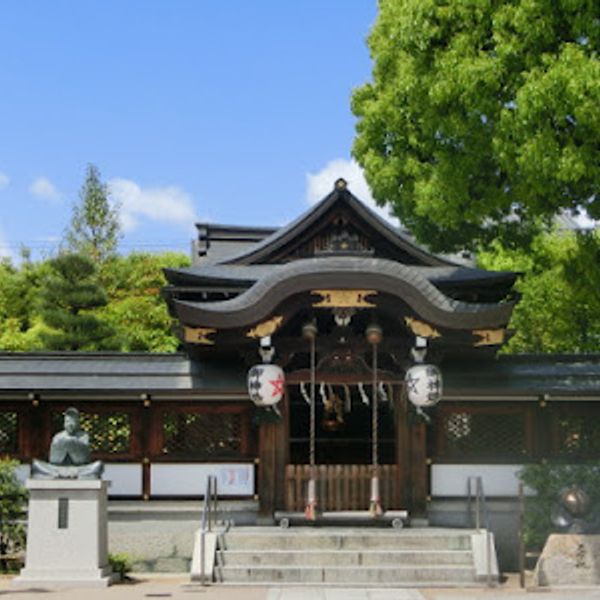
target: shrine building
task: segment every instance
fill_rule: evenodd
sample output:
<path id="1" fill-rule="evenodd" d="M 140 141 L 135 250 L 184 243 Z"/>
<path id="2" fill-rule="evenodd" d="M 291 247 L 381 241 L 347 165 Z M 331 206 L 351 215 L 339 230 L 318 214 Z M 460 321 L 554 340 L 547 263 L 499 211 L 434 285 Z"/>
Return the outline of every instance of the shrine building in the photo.
<path id="1" fill-rule="evenodd" d="M 155 505 L 160 501 L 190 501 L 203 496 L 207 474 L 217 475 L 220 498 L 242 500 L 247 522 L 268 522 L 277 511 L 304 512 L 309 478 L 316 478 L 316 504 L 323 511 L 368 510 L 372 498 L 371 479 L 376 468 L 382 509 L 406 509 L 411 518 L 448 525 L 463 519 L 468 477 L 480 475 L 494 514 L 492 526 L 501 545 L 505 529 L 513 531 L 519 469 L 525 463 L 555 458 L 576 462 L 598 457 L 600 446 L 600 358 L 595 355 L 498 355 L 511 333 L 507 328 L 517 296 L 513 288 L 518 273 L 481 270 L 464 259 L 434 255 L 365 206 L 340 178 L 329 195 L 287 226 L 276 228 L 198 224 L 192 267 L 166 270 L 168 285 L 162 290 L 181 341 L 181 352 L 170 354 L 108 353 L 0 353 L 0 454 L 20 459 L 24 474 L 33 458 L 46 458 L 52 434 L 61 429 L 63 410 L 74 405 L 82 412 L 82 427 L 89 432 L 94 457 L 105 461 L 112 506 Z M 430 403 L 412 404 L 406 374 L 415 364 L 434 365 L 442 373 Z M 252 403 L 247 386 L 248 371 L 267 364 L 280 374 L 264 383 L 265 398 Z"/>

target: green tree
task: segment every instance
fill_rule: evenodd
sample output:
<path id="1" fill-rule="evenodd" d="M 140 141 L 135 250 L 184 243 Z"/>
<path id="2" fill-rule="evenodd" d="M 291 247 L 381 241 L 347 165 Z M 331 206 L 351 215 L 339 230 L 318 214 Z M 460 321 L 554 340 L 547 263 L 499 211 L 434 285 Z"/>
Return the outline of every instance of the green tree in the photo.
<path id="1" fill-rule="evenodd" d="M 0 350 L 11 351 L 22 351 L 39 350 L 44 347 L 40 335 L 44 328 L 39 312 L 39 300 L 42 282 L 49 272 L 49 266 L 46 260 L 36 263 L 25 260 L 19 266 L 15 266 L 9 261 L 0 262 Z"/>
<path id="2" fill-rule="evenodd" d="M 9 555 L 18 552 L 24 548 L 25 542 L 25 529 L 23 523 L 25 513 L 27 493 L 18 480 L 15 471 L 18 465 L 17 461 L 4 459 L 0 459 L 0 555 Z M 7 561 L 2 559 L 6 571 Z"/>
<path id="3" fill-rule="evenodd" d="M 170 252 L 159 254 L 137 253 L 116 257 L 102 265 L 101 279 L 110 299 L 108 304 L 97 311 L 97 315 L 116 330 L 121 343 L 121 350 L 128 351 L 171 352 L 177 350 L 179 342 L 172 332 L 173 321 L 168 312 L 167 305 L 160 293 L 161 289 L 166 283 L 163 273 L 165 267 L 184 267 L 190 264 L 189 258 L 183 254 Z"/>
<path id="4" fill-rule="evenodd" d="M 40 295 L 41 301 L 41 315 L 44 322 L 53 331 L 44 331 L 41 335 L 45 348 L 49 350 L 81 350 L 85 351 L 109 349 L 115 349 L 117 343 L 114 337 L 115 332 L 112 327 L 98 318 L 93 311 L 106 305 L 108 300 L 106 294 L 96 281 L 97 270 L 94 262 L 87 256 L 79 254 L 63 254 L 49 262 L 52 272 L 45 281 Z"/>
<path id="5" fill-rule="evenodd" d="M 571 464 L 556 462 L 525 465 L 518 474 L 519 478 L 526 486 L 535 491 L 536 495 L 527 497 L 525 504 L 524 536 L 527 546 L 541 550 L 549 534 L 557 531 L 557 527 L 552 523 L 551 518 L 552 511 L 558 503 L 560 492 L 569 487 L 577 486 L 583 489 L 590 497 L 593 509 L 592 513 L 597 519 L 600 502 L 600 463 L 595 461 L 581 464 Z"/>
<path id="6" fill-rule="evenodd" d="M 87 166 L 85 181 L 80 191 L 80 205 L 74 206 L 70 227 L 67 231 L 65 237 L 69 250 L 76 253 L 89 255 L 95 262 L 100 263 L 115 254 L 120 236 L 120 228 L 118 207 L 110 204 L 108 186 L 102 182 L 98 168 L 92 164 Z"/>
<path id="7" fill-rule="evenodd" d="M 353 92 L 352 109 L 358 119 L 353 154 L 362 166 L 377 202 L 390 204 L 404 225 L 435 250 L 454 250 L 500 239 L 506 244 L 526 243 L 561 210 L 585 208 L 593 218 L 600 218 L 600 60 L 600 3 L 590 0 L 379 0 L 379 15 L 368 41 L 374 65 L 372 81 Z"/>
<path id="8" fill-rule="evenodd" d="M 578 234 L 556 230 L 536 237 L 529 250 L 503 248 L 498 241 L 478 255 L 479 265 L 485 268 L 497 270 L 512 270 L 522 273 L 514 287 L 522 296 L 514 310 L 509 327 L 515 331 L 515 335 L 502 350 L 508 353 L 546 353 L 597 352 L 600 345 L 600 273 L 597 267 L 600 262 L 600 232 Z"/>

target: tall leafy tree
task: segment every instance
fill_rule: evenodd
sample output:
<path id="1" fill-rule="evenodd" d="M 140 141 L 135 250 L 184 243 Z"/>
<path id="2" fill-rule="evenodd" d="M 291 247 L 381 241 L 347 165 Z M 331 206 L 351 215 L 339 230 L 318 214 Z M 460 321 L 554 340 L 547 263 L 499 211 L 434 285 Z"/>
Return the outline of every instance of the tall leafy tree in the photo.
<path id="1" fill-rule="evenodd" d="M 98 285 L 96 278 L 97 270 L 94 262 L 88 256 L 80 254 L 64 254 L 50 261 L 51 273 L 46 280 L 41 293 L 41 315 L 44 322 L 51 330 L 42 332 L 41 336 L 45 348 L 51 350 L 81 350 L 85 351 L 109 349 L 116 349 L 117 343 L 114 337 L 114 329 L 96 316 L 93 311 L 106 305 L 108 301 L 105 291 Z"/>
<path id="2" fill-rule="evenodd" d="M 594 219 L 600 217 L 600 4 L 596 0 L 379 0 L 379 15 L 368 41 L 374 65 L 372 81 L 353 92 L 352 109 L 358 119 L 353 154 L 363 167 L 377 202 L 390 204 L 403 223 L 422 241 L 439 251 L 475 246 L 500 238 L 506 244 L 526 243 L 561 210 L 585 208 Z"/>
<path id="3" fill-rule="evenodd" d="M 598 268 L 600 262 L 600 232 L 589 232 L 577 235 L 573 232 L 556 230 L 536 237 L 528 250 L 502 247 L 500 243 L 496 242 L 478 255 L 479 264 L 486 268 L 521 272 L 515 288 L 521 295 L 520 301 L 514 309 L 510 326 L 516 333 L 502 351 L 513 353 L 545 353 L 568 352 L 595 353 L 600 346 L 600 275 Z"/>
<path id="4" fill-rule="evenodd" d="M 109 297 L 109 303 L 96 312 L 99 318 L 111 325 L 116 331 L 121 344 L 119 349 L 126 351 L 171 352 L 177 350 L 179 342 L 172 331 L 173 320 L 169 314 L 167 305 L 160 293 L 161 289 L 166 283 L 162 268 L 190 266 L 190 258 L 181 253 L 167 252 L 161 254 L 139 253 L 132 253 L 126 256 L 119 256 L 103 264 L 101 268 L 101 279 Z"/>
<path id="5" fill-rule="evenodd" d="M 115 254 L 121 233 L 120 229 L 118 208 L 109 201 L 109 193 L 108 186 L 102 182 L 98 168 L 91 164 L 87 166 L 85 181 L 80 191 L 80 204 L 74 207 L 70 227 L 67 231 L 65 236 L 68 248 L 73 252 L 89 255 L 96 263 L 102 262 Z"/>
<path id="6" fill-rule="evenodd" d="M 17 351 L 38 350 L 44 348 L 40 338 L 40 333 L 44 326 L 39 314 L 38 300 L 41 290 L 42 283 L 49 273 L 48 263 L 44 261 L 38 262 L 32 262 L 24 259 L 17 267 L 7 260 L 0 262 L 0 350 Z"/>

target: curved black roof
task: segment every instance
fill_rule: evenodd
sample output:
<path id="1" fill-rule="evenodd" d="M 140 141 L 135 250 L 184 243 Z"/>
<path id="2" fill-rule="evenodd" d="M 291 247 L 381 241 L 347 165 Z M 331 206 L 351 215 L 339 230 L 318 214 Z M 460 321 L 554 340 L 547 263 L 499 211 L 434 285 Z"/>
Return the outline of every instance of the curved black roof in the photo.
<path id="1" fill-rule="evenodd" d="M 268 274 L 282 270 L 286 264 L 258 264 L 246 265 L 211 264 L 174 269 L 170 268 L 165 269 L 165 273 L 169 282 L 173 285 L 180 286 L 189 286 L 218 283 L 227 283 L 244 286 L 252 285 Z M 434 284 L 443 283 L 454 283 L 458 284 L 479 282 L 483 284 L 504 283 L 511 285 L 514 281 L 516 274 L 510 271 L 493 271 L 456 265 L 431 267 L 411 265 L 409 268 L 416 272 Z M 318 260 L 326 261 L 330 257 L 324 257 Z"/>
<path id="2" fill-rule="evenodd" d="M 398 296 L 423 318 L 436 325 L 452 328 L 480 328 L 506 326 L 512 310 L 512 303 L 496 304 L 467 303 L 454 300 L 443 294 L 423 276 L 422 270 L 385 259 L 349 257 L 335 257 L 303 259 L 281 265 L 260 279 L 249 289 L 232 299 L 213 302 L 188 302 L 174 299 L 175 313 L 185 325 L 224 328 L 242 327 L 256 322 L 266 317 L 286 298 L 292 295 L 317 289 L 352 289 L 358 287 L 362 289 L 372 289 Z"/>

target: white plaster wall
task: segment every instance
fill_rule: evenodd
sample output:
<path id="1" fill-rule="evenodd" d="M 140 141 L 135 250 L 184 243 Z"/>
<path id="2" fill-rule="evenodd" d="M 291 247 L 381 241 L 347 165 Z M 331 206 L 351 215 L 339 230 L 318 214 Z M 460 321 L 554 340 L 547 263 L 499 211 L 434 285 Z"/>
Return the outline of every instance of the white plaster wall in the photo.
<path id="1" fill-rule="evenodd" d="M 142 483 L 142 465 L 138 463 L 105 463 L 105 467 L 102 479 L 112 482 L 109 488 L 109 496 L 113 497 L 118 496 L 141 496 L 143 492 Z"/>
<path id="2" fill-rule="evenodd" d="M 205 493 L 207 477 L 214 474 L 217 478 L 217 490 L 219 496 L 250 496 L 254 494 L 254 465 L 245 463 L 180 463 L 176 464 L 151 464 L 151 495 L 156 496 L 200 496 Z"/>
<path id="3" fill-rule="evenodd" d="M 482 476 L 483 490 L 486 497 L 514 497 L 518 495 L 518 481 L 517 473 L 524 465 L 516 464 L 503 464 L 499 465 L 479 464 L 434 464 L 431 468 L 431 496 L 465 497 L 467 493 L 467 480 L 469 476 Z M 473 486 L 473 493 L 476 491 Z"/>

